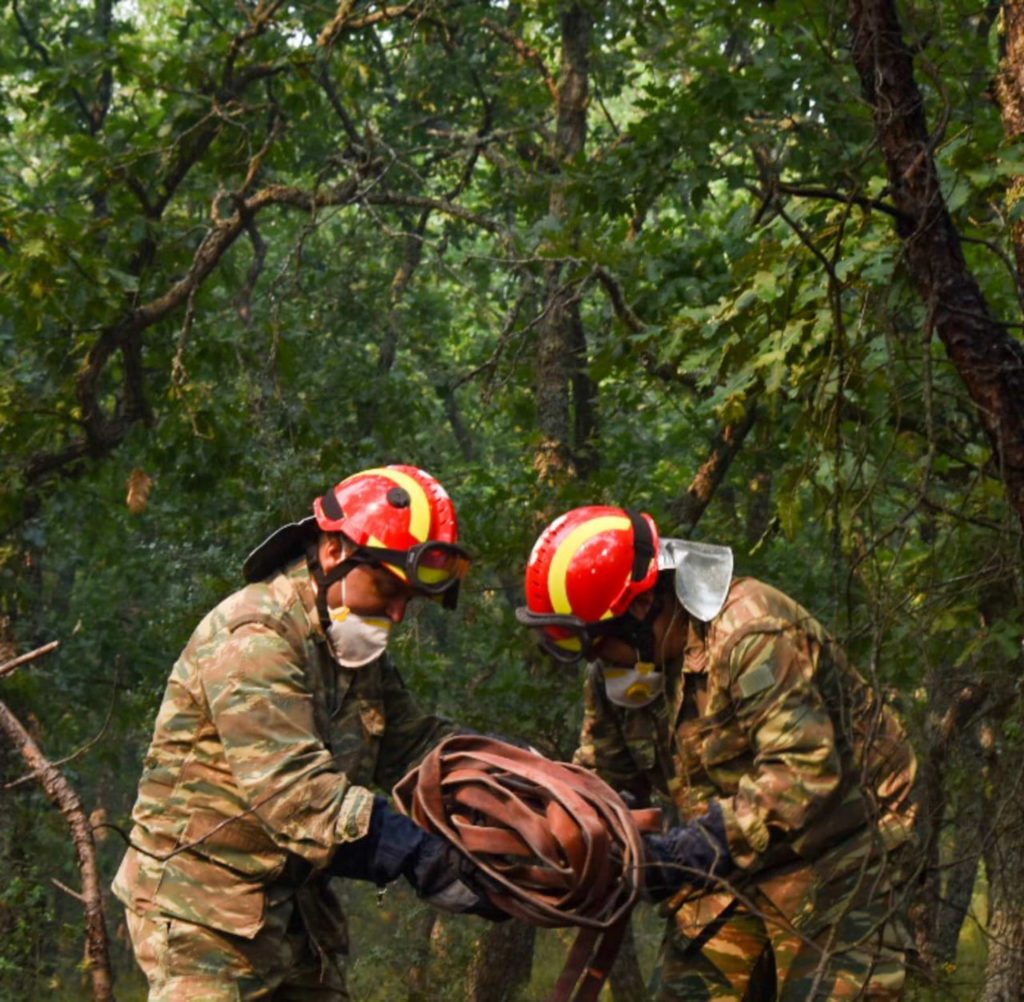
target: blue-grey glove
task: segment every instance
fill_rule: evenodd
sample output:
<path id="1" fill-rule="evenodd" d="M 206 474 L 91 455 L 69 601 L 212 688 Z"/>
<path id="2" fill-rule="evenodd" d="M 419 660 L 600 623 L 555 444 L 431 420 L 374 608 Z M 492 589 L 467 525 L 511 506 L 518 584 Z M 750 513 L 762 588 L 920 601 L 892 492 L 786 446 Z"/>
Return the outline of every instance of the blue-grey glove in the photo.
<path id="1" fill-rule="evenodd" d="M 329 866 L 329 872 L 335 876 L 372 881 L 380 887 L 404 875 L 419 896 L 432 905 L 448 912 L 473 914 L 496 921 L 508 918 L 506 914 L 493 906 L 481 888 L 473 886 L 473 866 L 443 839 L 427 832 L 407 817 L 393 810 L 384 796 L 375 796 L 368 833 L 362 838 L 339 846 Z"/>
<path id="2" fill-rule="evenodd" d="M 431 836 L 410 819 L 389 807 L 387 798 L 377 795 L 374 800 L 369 827 L 365 836 L 355 841 L 342 843 L 336 850 L 329 867 L 333 876 L 372 881 L 380 887 L 410 873 L 425 843 Z"/>
<path id="3" fill-rule="evenodd" d="M 667 899 L 686 886 L 698 888 L 714 885 L 713 879 L 733 869 L 733 861 L 727 843 L 721 806 L 713 800 L 707 813 L 684 826 L 673 828 L 663 834 L 647 834 L 643 836 L 645 851 L 644 890 L 647 897 L 655 902 Z"/>
<path id="4" fill-rule="evenodd" d="M 418 894 L 429 904 L 444 911 L 459 914 L 470 914 L 495 922 L 506 921 L 510 916 L 492 903 L 486 892 L 487 881 L 483 873 L 444 839 L 427 834 L 427 838 L 417 856 L 411 872 L 406 875 Z"/>

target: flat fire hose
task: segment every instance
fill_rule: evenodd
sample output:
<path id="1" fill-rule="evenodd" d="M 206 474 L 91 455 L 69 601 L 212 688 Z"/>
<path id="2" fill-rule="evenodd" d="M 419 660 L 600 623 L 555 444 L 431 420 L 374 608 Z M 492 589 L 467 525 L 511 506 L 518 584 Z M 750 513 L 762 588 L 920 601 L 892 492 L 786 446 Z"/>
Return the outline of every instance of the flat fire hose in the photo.
<path id="1" fill-rule="evenodd" d="M 443 740 L 393 791 L 398 807 L 426 830 L 445 838 L 486 876 L 490 901 L 510 915 L 537 927 L 581 927 L 549 1002 L 594 1002 L 610 971 L 639 893 L 643 855 L 640 831 L 657 829 L 659 811 L 631 811 L 615 791 L 592 773 L 573 765 L 550 761 L 537 753 L 480 735 L 456 735 Z"/>

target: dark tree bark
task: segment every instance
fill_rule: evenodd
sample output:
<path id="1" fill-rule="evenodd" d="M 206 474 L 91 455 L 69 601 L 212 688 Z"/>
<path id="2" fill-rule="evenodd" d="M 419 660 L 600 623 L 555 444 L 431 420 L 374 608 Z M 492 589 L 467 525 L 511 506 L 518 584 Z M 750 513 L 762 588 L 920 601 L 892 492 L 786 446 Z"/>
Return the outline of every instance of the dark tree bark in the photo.
<path id="1" fill-rule="evenodd" d="M 512 1002 L 529 983 L 536 935 L 536 929 L 519 921 L 512 920 L 491 927 L 481 938 L 470 974 L 467 1002 Z"/>
<path id="2" fill-rule="evenodd" d="M 940 137 L 928 133 L 922 96 L 914 77 L 912 55 L 904 40 L 893 0 L 851 0 L 852 54 L 866 101 L 873 108 L 878 141 L 886 162 L 891 202 L 898 214 L 897 231 L 903 241 L 908 269 L 928 312 L 928 333 L 937 332 L 972 398 L 995 455 L 1012 507 L 1024 522 L 1024 349 L 994 317 L 962 254 L 961 241 L 942 197 L 933 151 Z M 1017 998 L 1024 979 L 1024 910 L 1019 893 L 1024 880 L 1024 840 L 1020 839 L 1024 800 L 1021 790 L 1020 758 L 1007 747 L 994 766 L 1001 792 L 1000 815 L 986 849 L 991 912 L 985 1002 Z"/>
<path id="3" fill-rule="evenodd" d="M 1021 889 L 1024 885 L 1024 774 L 1019 767 L 1012 775 L 1004 771 L 999 797 L 992 803 L 997 813 L 985 854 L 986 870 L 989 875 L 989 917 L 986 930 L 988 947 L 984 990 L 979 1002 L 1015 1002 L 1020 999 L 1024 976 L 1024 907 L 1021 900 Z"/>
<path id="4" fill-rule="evenodd" d="M 979 715 L 988 693 L 984 687 L 958 679 L 959 672 L 943 665 L 931 673 L 926 681 L 929 711 L 925 750 L 920 761 L 921 809 L 925 820 L 924 869 L 916 900 L 911 910 L 919 956 L 925 971 L 935 975 L 944 963 L 955 960 L 959 934 L 970 900 L 986 834 L 985 817 L 987 807 L 982 784 L 962 791 L 962 802 L 953 807 L 949 798 L 950 772 L 964 757 L 970 758 L 980 774 L 984 764 L 974 748 Z M 952 850 L 943 851 L 944 834 L 952 827 Z"/>
<path id="5" fill-rule="evenodd" d="M 411 924 L 409 931 L 409 965 L 406 977 L 406 984 L 409 1002 L 432 1002 L 437 993 L 437 988 L 431 975 L 431 964 L 435 931 L 440 918 L 440 913 L 430 909 L 425 909 Z"/>
<path id="6" fill-rule="evenodd" d="M 613 1002 L 648 1002 L 649 996 L 638 957 L 632 923 L 630 922 L 611 971 L 609 981 Z"/>
<path id="7" fill-rule="evenodd" d="M 912 55 L 903 38 L 893 0 L 850 0 L 849 17 L 853 35 L 852 52 L 865 99 L 873 109 L 878 140 L 886 162 L 891 203 L 898 212 L 897 230 L 904 243 L 908 268 L 918 292 L 927 308 L 929 329 L 937 332 L 972 398 L 999 465 L 1011 504 L 1024 523 L 1024 349 L 991 314 L 987 303 L 963 256 L 960 239 L 942 197 L 933 152 L 939 138 L 928 133 L 922 97 L 914 76 Z"/>

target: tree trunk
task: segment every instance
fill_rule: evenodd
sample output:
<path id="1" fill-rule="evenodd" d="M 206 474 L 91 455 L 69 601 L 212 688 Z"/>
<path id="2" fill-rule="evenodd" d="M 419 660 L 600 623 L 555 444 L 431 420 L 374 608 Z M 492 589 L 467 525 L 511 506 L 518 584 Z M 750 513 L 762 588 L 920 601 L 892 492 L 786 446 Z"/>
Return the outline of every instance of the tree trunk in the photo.
<path id="1" fill-rule="evenodd" d="M 922 97 L 914 77 L 912 56 L 903 39 L 893 0 L 851 0 L 852 54 L 865 98 L 874 111 L 876 133 L 887 165 L 891 203 L 900 214 L 896 229 L 903 240 L 911 278 L 928 311 L 928 332 L 936 330 L 970 395 L 991 445 L 1012 506 L 1024 524 L 1024 349 L 992 315 L 982 293 L 963 256 L 960 240 L 942 196 L 932 149 L 940 137 L 928 134 Z"/>
<path id="2" fill-rule="evenodd" d="M 558 481 L 580 473 L 578 450 L 592 455 L 593 393 L 586 367 L 586 342 L 574 284 L 565 281 L 563 264 L 554 260 L 545 267 L 545 308 L 539 328 L 537 359 L 537 395 L 538 423 L 542 437 L 535 461 L 538 472 L 544 480 Z M 562 55 L 557 95 L 557 123 L 552 160 L 560 167 L 569 163 L 583 152 L 586 137 L 589 90 L 589 59 L 594 19 L 588 8 L 578 3 L 570 5 L 561 16 Z M 568 213 L 566 183 L 560 173 L 553 179 L 548 208 L 551 218 L 565 223 Z M 575 424 L 571 414 L 573 402 L 576 409 Z M 584 457 L 582 466 L 589 465 Z"/>
<path id="3" fill-rule="evenodd" d="M 989 881 L 989 920 L 987 926 L 988 957 L 986 966 L 985 989 L 979 1002 L 1017 1002 L 1021 997 L 1021 987 L 1024 983 L 1024 898 L 1021 891 L 1024 886 L 1024 776 L 1019 772 L 997 787 L 1001 793 L 993 803 L 997 810 L 992 835 L 985 858 Z"/>
<path id="4" fill-rule="evenodd" d="M 613 1002 L 647 1002 L 650 998 L 640 965 L 631 921 L 628 926 L 610 974 L 609 981 Z"/>
<path id="5" fill-rule="evenodd" d="M 951 808 L 949 796 L 950 773 L 965 756 L 970 759 L 966 766 L 982 773 L 985 761 L 976 740 L 977 717 L 989 691 L 983 686 L 962 679 L 958 670 L 942 665 L 926 678 L 929 712 L 926 747 L 920 762 L 920 793 L 926 840 L 924 848 L 924 873 L 912 911 L 918 953 L 925 970 L 934 975 L 944 964 L 955 960 L 959 933 L 969 905 L 986 830 L 985 819 L 986 808 L 984 787 L 981 783 L 963 790 L 959 803 Z M 952 852 L 943 852 L 944 834 L 951 828 L 954 834 Z"/>
<path id="6" fill-rule="evenodd" d="M 467 1002 L 512 1002 L 528 984 L 530 979 L 536 932 L 535 928 L 515 920 L 493 925 L 481 938 L 470 974 Z"/>
<path id="7" fill-rule="evenodd" d="M 430 974 L 431 962 L 433 958 L 436 926 L 440 919 L 440 913 L 425 908 L 414 920 L 409 930 L 408 955 L 409 965 L 406 980 L 409 1002 L 429 1002 L 436 997 L 436 991 Z"/>

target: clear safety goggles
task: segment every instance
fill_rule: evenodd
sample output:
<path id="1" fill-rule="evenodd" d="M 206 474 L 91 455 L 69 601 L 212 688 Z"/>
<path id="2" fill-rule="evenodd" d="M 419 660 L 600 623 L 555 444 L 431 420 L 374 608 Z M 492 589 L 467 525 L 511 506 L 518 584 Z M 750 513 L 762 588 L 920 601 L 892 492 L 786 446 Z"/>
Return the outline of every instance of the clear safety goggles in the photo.
<path id="1" fill-rule="evenodd" d="M 353 555 L 357 560 L 374 565 L 384 564 L 397 571 L 413 587 L 430 595 L 438 595 L 457 585 L 468 572 L 471 562 L 469 552 L 456 544 L 437 541 L 427 541 L 404 550 L 361 545 Z"/>

